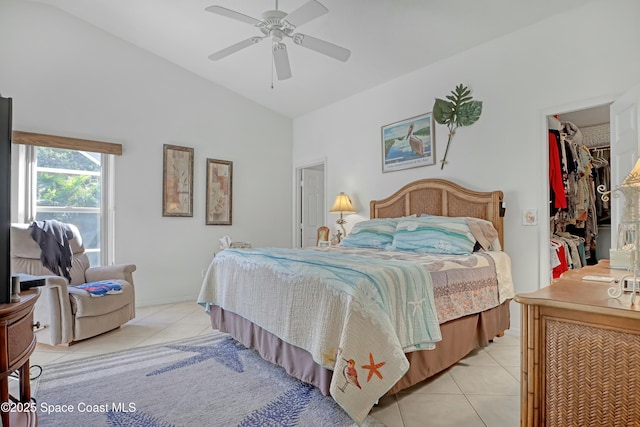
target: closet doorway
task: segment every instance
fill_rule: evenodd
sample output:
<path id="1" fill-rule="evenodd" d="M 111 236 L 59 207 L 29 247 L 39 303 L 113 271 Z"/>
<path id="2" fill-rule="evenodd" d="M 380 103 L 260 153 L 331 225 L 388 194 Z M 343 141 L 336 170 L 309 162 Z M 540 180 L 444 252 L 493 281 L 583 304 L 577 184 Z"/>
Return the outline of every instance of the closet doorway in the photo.
<path id="1" fill-rule="evenodd" d="M 547 110 L 545 114 L 560 113 L 541 117 L 545 132 L 546 139 L 552 124 L 561 119 L 573 120 L 579 124 L 583 124 L 577 116 L 587 115 L 587 111 L 592 113 L 600 107 L 609 108 L 610 142 L 610 187 L 616 189 L 632 169 L 638 159 L 640 143 L 640 83 L 618 96 L 613 95 L 601 98 L 589 103 L 581 102 L 567 107 Z M 608 231 L 606 227 L 600 227 L 596 239 L 596 260 L 608 258 L 608 250 L 617 246 L 617 233 L 620 216 L 624 206 L 624 197 L 611 197 L 610 204 L 611 225 Z M 549 205 L 550 227 L 543 226 L 541 230 L 540 263 L 540 270 L 541 286 L 546 286 L 552 277 L 553 257 L 548 245 L 550 233 L 555 227 L 551 220 L 555 213 L 550 203 L 551 182 L 547 182 L 546 196 Z M 549 145 L 548 140 L 544 146 L 547 159 L 546 170 L 551 173 Z M 599 116 L 604 119 L 585 122 L 587 126 L 595 126 L 597 121 L 606 121 L 607 114 L 603 110 Z M 611 236 L 607 245 L 607 230 Z"/>
<path id="2" fill-rule="evenodd" d="M 610 103 L 581 110 L 556 114 L 547 117 L 549 143 L 549 200 L 550 206 L 549 217 L 552 275 L 554 279 L 567 270 L 595 264 L 602 259 L 608 258 L 611 239 L 611 207 L 609 201 L 603 201 L 598 188 L 608 192 L 611 188 Z"/>

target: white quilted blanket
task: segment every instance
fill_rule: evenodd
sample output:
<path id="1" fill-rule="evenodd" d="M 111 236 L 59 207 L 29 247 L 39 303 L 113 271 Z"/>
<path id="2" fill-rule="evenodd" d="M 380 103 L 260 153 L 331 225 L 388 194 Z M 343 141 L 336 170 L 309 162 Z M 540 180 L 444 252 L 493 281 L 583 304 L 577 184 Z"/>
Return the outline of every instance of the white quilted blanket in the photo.
<path id="1" fill-rule="evenodd" d="M 373 405 L 408 370 L 408 362 L 404 353 L 411 350 L 432 348 L 441 338 L 434 302 L 430 275 L 425 269 L 411 262 L 392 260 L 374 260 L 351 255 L 326 252 L 269 248 L 271 249 L 225 250 L 214 258 L 206 274 L 198 301 L 203 305 L 216 304 L 225 309 L 239 314 L 289 343 L 307 350 L 317 363 L 340 373 L 333 375 L 330 391 L 332 396 L 356 422 L 362 423 Z"/>

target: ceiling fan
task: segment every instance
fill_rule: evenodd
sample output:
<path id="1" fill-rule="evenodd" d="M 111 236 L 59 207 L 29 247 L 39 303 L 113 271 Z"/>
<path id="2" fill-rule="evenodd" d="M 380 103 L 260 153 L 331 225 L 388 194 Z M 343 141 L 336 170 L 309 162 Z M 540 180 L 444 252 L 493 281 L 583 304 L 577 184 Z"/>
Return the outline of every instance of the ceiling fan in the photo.
<path id="1" fill-rule="evenodd" d="M 347 49 L 317 38 L 301 33 L 294 33 L 297 27 L 316 18 L 328 13 L 328 9 L 317 1 L 311 0 L 289 14 L 278 10 L 278 0 L 275 0 L 275 10 L 269 10 L 263 13 L 260 20 L 238 12 L 219 6 L 210 6 L 204 10 L 253 25 L 261 31 L 262 35 L 248 38 L 210 55 L 209 59 L 216 61 L 226 57 L 240 50 L 260 42 L 266 38 L 270 38 L 272 43 L 273 61 L 278 79 L 283 80 L 292 77 L 286 45 L 282 42 L 286 38 L 291 38 L 295 44 L 299 45 L 344 62 L 349 58 L 351 52 Z"/>

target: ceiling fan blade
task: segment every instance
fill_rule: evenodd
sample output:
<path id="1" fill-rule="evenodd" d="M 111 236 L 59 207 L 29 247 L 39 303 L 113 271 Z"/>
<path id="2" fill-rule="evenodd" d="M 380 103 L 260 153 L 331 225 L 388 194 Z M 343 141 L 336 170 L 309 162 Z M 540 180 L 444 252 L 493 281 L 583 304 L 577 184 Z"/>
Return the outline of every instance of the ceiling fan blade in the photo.
<path id="1" fill-rule="evenodd" d="M 243 14 L 220 6 L 208 6 L 205 10 L 213 13 L 234 19 L 256 26 L 262 23 L 261 21 L 252 17 Z"/>
<path id="2" fill-rule="evenodd" d="M 344 62 L 350 58 L 351 51 L 347 49 L 328 42 L 308 35 L 297 33 L 292 36 L 295 43 L 302 46 L 323 54 Z"/>
<path id="3" fill-rule="evenodd" d="M 297 9 L 288 14 L 284 19 L 290 24 L 295 27 L 299 26 L 314 19 L 327 13 L 328 9 L 324 6 L 315 0 L 311 0 L 306 3 Z"/>
<path id="4" fill-rule="evenodd" d="M 276 72 L 278 80 L 284 80 L 290 78 L 292 75 L 286 47 L 286 45 L 282 43 L 273 43 L 273 55 Z"/>
<path id="5" fill-rule="evenodd" d="M 240 50 L 262 41 L 264 39 L 261 37 L 251 37 L 251 38 L 243 40 L 217 52 L 208 56 L 210 60 L 216 61 L 234 53 Z"/>

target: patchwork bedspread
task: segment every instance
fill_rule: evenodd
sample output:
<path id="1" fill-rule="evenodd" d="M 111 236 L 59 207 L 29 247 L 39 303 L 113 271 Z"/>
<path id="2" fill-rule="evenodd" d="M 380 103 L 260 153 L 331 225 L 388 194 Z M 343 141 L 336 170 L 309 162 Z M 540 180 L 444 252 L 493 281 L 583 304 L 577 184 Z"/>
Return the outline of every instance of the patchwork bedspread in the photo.
<path id="1" fill-rule="evenodd" d="M 206 306 L 215 304 L 244 317 L 289 343 L 307 350 L 319 364 L 342 374 L 333 376 L 330 391 L 332 396 L 356 422 L 362 423 L 373 404 L 408 370 L 408 361 L 403 353 L 418 349 L 431 349 L 441 338 L 438 323 L 498 305 L 500 300 L 512 297 L 498 292 L 496 269 L 508 261 L 484 253 L 465 256 L 418 255 L 401 251 L 367 250 L 355 248 L 325 248 L 313 250 L 270 249 L 226 249 L 214 258 L 205 277 L 198 302 Z M 502 276 L 510 280 L 510 270 Z"/>
<path id="2" fill-rule="evenodd" d="M 390 259 L 408 261 L 418 264 L 430 272 L 434 289 L 434 294 L 439 322 L 443 323 L 461 317 L 490 309 L 513 297 L 514 291 L 511 273 L 510 257 L 501 251 L 476 252 L 470 255 L 459 255 L 429 254 L 406 251 L 343 247 L 333 248 L 310 248 L 315 250 L 336 252 L 378 259 Z"/>

